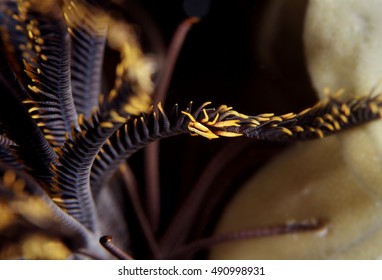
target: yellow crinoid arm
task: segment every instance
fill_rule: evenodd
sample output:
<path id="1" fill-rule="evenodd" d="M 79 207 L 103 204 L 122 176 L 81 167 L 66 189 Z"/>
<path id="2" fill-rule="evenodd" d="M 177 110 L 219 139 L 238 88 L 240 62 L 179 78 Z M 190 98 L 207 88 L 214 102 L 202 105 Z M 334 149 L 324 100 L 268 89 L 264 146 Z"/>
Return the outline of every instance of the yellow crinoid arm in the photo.
<path id="1" fill-rule="evenodd" d="M 212 139 L 219 138 L 219 136 L 215 134 L 203 124 L 195 120 L 195 118 L 189 113 L 184 111 L 180 112 L 190 118 L 190 122 L 188 126 L 188 130 L 189 130 L 192 136 L 199 135 L 204 137 L 210 140 Z"/>
<path id="2" fill-rule="evenodd" d="M 184 111 L 180 112 L 190 119 L 190 123 L 188 125 L 188 130 L 192 136 L 202 136 L 209 139 L 215 139 L 221 137 L 238 137 L 244 135 L 237 130 L 239 129 L 243 120 L 248 120 L 248 116 L 244 115 L 232 110 L 232 108 L 224 105 L 221 106 L 209 113 L 205 107 L 211 103 L 209 102 L 202 104 L 200 111 L 201 113 L 200 120 L 197 115 L 193 114 Z"/>

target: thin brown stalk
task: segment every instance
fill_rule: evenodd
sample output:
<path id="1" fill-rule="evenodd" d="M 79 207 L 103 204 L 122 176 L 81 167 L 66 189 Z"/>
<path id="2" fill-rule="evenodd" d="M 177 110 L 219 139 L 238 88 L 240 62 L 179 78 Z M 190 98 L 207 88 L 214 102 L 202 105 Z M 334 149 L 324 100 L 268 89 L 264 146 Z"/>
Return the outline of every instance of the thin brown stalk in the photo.
<path id="1" fill-rule="evenodd" d="M 174 218 L 164 235 L 160 243 L 162 248 L 166 248 L 166 250 L 171 250 L 184 243 L 187 238 L 187 234 L 192 226 L 195 217 L 205 196 L 216 177 L 221 172 L 222 168 L 228 164 L 242 150 L 247 146 L 245 145 L 237 145 L 237 143 L 230 143 L 221 150 L 208 164 L 204 171 L 200 176 L 191 191 Z"/>
<path id="2" fill-rule="evenodd" d="M 119 169 L 121 176 L 122 180 L 124 180 L 124 184 L 126 187 L 128 192 L 134 209 L 140 224 L 142 228 L 143 233 L 148 244 L 149 248 L 152 253 L 154 258 L 156 259 L 160 258 L 160 251 L 158 243 L 155 237 L 149 221 L 146 215 L 144 210 L 140 199 L 138 193 L 138 188 L 137 183 L 135 179 L 134 174 L 126 162 L 120 165 Z"/>
<path id="3" fill-rule="evenodd" d="M 306 220 L 307 221 L 296 222 L 289 224 L 276 225 L 276 226 L 263 227 L 249 230 L 245 230 L 217 235 L 215 236 L 204 238 L 181 247 L 174 254 L 173 258 L 179 257 L 188 258 L 188 256 L 193 254 L 198 251 L 211 247 L 215 245 L 231 241 L 237 241 L 239 240 L 256 238 L 267 237 L 284 234 L 303 232 L 307 231 L 318 230 L 322 228 L 325 222 L 316 219 Z"/>
<path id="4" fill-rule="evenodd" d="M 100 238 L 100 242 L 103 247 L 113 255 L 117 258 L 121 260 L 133 260 L 134 258 L 127 253 L 122 250 L 112 243 L 112 236 L 104 236 Z"/>

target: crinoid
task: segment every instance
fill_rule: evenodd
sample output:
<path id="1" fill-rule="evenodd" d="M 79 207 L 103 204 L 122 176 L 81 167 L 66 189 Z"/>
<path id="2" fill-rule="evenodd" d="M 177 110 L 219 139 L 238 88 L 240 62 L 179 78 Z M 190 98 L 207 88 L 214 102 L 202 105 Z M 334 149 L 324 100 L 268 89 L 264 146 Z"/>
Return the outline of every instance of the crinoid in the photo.
<path id="1" fill-rule="evenodd" d="M 190 238 L 198 212 L 204 206 L 194 199 L 201 193 L 190 196 L 177 213 L 171 222 L 158 212 L 160 193 L 137 185 L 129 167 L 123 164 L 129 156 L 154 141 L 181 134 L 197 135 L 210 139 L 222 137 L 243 137 L 272 141 L 291 141 L 321 138 L 338 132 L 346 128 L 381 117 L 382 96 L 358 98 L 342 101 L 336 95 L 300 113 L 245 115 L 225 105 L 213 107 L 209 101 L 196 107 L 191 103 L 183 107 L 176 105 L 170 110 L 158 103 L 157 84 L 153 81 L 156 71 L 155 59 L 143 51 L 133 27 L 115 14 L 118 7 L 114 2 L 91 0 L 0 0 L 1 41 L 0 150 L 0 258 L 81 258 L 85 257 L 105 259 L 115 256 L 122 258 L 192 258 L 198 250 L 215 243 L 237 238 L 246 238 L 304 230 L 313 230 L 321 226 L 322 221 L 289 225 L 213 237 L 199 236 L 198 240 Z M 120 55 L 116 67 L 114 81 L 111 86 L 102 78 L 105 61 L 105 46 Z M 143 194 L 154 195 L 147 203 L 141 203 Z M 115 246 L 109 235 L 114 235 Z M 119 173 L 114 176 L 120 165 Z"/>

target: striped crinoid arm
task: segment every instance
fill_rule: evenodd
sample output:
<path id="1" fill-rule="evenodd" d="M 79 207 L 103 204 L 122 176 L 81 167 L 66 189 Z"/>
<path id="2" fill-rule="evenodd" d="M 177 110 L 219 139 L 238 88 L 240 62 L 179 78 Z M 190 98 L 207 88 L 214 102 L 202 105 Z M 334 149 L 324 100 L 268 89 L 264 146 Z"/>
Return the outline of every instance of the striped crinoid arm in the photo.
<path id="1" fill-rule="evenodd" d="M 181 133 L 181 130 L 174 130 L 170 121 L 163 110 L 160 104 L 158 106 L 158 113 L 153 111 L 148 114 L 143 114 L 139 116 L 128 119 L 105 143 L 97 155 L 92 166 L 90 177 L 90 184 L 93 196 L 96 200 L 103 184 L 108 181 L 122 161 L 129 157 L 132 154 L 152 141 Z M 174 114 L 178 115 L 178 110 L 174 109 Z"/>
<path id="2" fill-rule="evenodd" d="M 88 4 L 84 1 L 80 0 L 65 0 L 63 8 L 64 14 L 71 40 L 71 71 L 73 98 L 78 115 L 83 114 L 86 118 L 90 117 L 91 113 L 98 105 L 98 101 L 101 90 L 101 75 L 107 32 L 109 21 L 109 17 L 107 13 L 101 9 Z"/>
<path id="3" fill-rule="evenodd" d="M 80 126 L 83 131 L 74 131 L 72 135 L 72 139 L 68 139 L 67 141 L 58 153 L 58 160 L 52 165 L 53 179 L 50 190 L 50 195 L 53 201 L 62 209 L 80 222 L 89 229 L 96 232 L 98 227 L 96 212 L 89 185 L 89 175 L 91 166 L 94 158 L 108 137 L 113 132 L 112 128 L 104 128 L 99 126 L 99 116 L 95 113 L 90 120 L 86 121 L 80 118 Z"/>
<path id="4" fill-rule="evenodd" d="M 156 110 L 152 109 L 150 113 L 131 118 L 112 135 L 103 146 L 94 161 L 90 176 L 90 184 L 94 198 L 97 198 L 101 189 L 114 173 L 120 164 L 131 155 L 144 146 L 153 141 L 187 132 L 187 126 L 184 125 L 185 122 L 189 122 L 184 114 L 180 114 L 177 106 L 174 107 L 169 118 L 159 103 Z M 184 111 L 190 112 L 192 103 Z"/>
<path id="5" fill-rule="evenodd" d="M 45 192 L 41 187 L 33 178 L 22 171 L 14 169 L 10 166 L 3 162 L 0 162 L 0 207 L 1 211 L 0 220 L 0 237 L 2 241 L 0 245 L 0 258 L 55 259 L 67 258 L 73 253 L 79 253 L 98 258 L 108 258 L 109 256 L 99 244 L 98 237 L 95 236 L 77 221 L 68 215 L 52 202 Z M 34 246 L 27 246 L 30 242 L 32 245 L 35 240 L 41 245 L 37 248 Z"/>
<path id="6" fill-rule="evenodd" d="M 18 146 L 11 138 L 15 139 L 22 145 L 26 139 L 34 137 L 26 134 L 23 136 L 18 134 L 22 133 L 22 130 L 18 130 L 12 127 L 5 125 L 7 121 L 7 116 L 14 118 L 24 116 L 24 118 L 28 118 L 28 114 L 20 101 L 27 98 L 28 94 L 18 79 L 15 73 L 6 58 L 6 54 L 4 51 L 0 53 L 0 79 L 3 95 L 0 99 L 3 106 L 1 109 L 3 114 L 0 114 L 0 158 L 5 162 L 15 168 L 22 169 L 31 164 L 31 157 L 28 162 L 23 162 L 22 157 L 23 151 L 28 148 Z M 34 123 L 29 120 L 25 120 L 26 122 L 20 121 L 19 126 L 23 124 L 30 123 L 34 124 L 35 137 L 32 147 L 36 148 L 40 147 L 40 151 L 36 150 L 36 151 L 29 150 L 26 154 L 31 154 L 33 153 L 42 155 L 46 154 L 42 157 L 45 158 L 45 170 L 48 170 L 48 163 L 50 159 L 53 159 L 53 152 L 50 148 L 48 143 L 42 138 L 42 134 Z M 12 114 L 14 110 L 23 112 L 22 115 Z M 11 108 L 13 106 L 19 107 L 17 109 Z M 7 115 L 7 111 L 11 113 L 11 115 Z M 43 140 L 43 143 L 37 143 Z M 16 154 L 20 151 L 20 155 Z M 28 129 L 29 133 L 32 130 Z M 5 102 L 10 102 L 9 104 Z"/>
<path id="7" fill-rule="evenodd" d="M 115 83 L 110 92 L 101 103 L 99 111 L 93 114 L 89 119 L 85 120 L 84 116 L 80 114 L 79 121 L 80 128 L 73 130 L 71 136 L 59 152 L 59 160 L 52 165 L 53 181 L 50 193 L 53 200 L 63 209 L 87 227 L 93 231 L 97 231 L 97 215 L 89 184 L 89 176 L 93 161 L 107 139 L 133 115 L 137 115 L 150 110 L 151 95 L 153 88 L 151 77 L 153 69 L 151 60 L 143 54 L 132 28 L 124 23 L 111 21 L 108 36 L 109 45 L 121 53 L 121 60 L 116 69 L 116 78 Z"/>
<path id="8" fill-rule="evenodd" d="M 29 95 L 23 86 L 6 58 L 6 52 L 3 47 L 0 53 L 0 87 L 2 93 L 0 97 L 0 133 L 1 159 L 13 167 L 19 169 L 24 169 L 33 174 L 38 178 L 48 182 L 50 178 L 50 162 L 55 159 L 55 154 L 47 140 L 45 139 L 44 135 L 33 119 L 30 118 L 30 114 L 22 103 Z"/>
<path id="9" fill-rule="evenodd" d="M 3 162 L 14 169 L 18 169 L 21 170 L 25 169 L 25 165 L 23 164 L 21 159 L 19 155 L 17 155 L 17 151 L 18 147 L 14 142 L 5 136 L 0 134 L 0 157 L 2 162 Z"/>
<path id="10" fill-rule="evenodd" d="M 20 88 L 14 86 L 13 81 L 7 79 L 2 75 L 0 75 L 0 90 L 2 93 L 0 96 L 0 128 L 2 135 L 3 135 L 17 145 L 17 154 L 20 158 L 28 171 L 29 172 L 38 178 L 44 181 L 50 181 L 50 164 L 55 158 L 55 154 L 51 147 L 45 138 L 43 134 L 33 119 L 31 119 L 27 110 L 23 105 L 20 99 Z"/>
<path id="11" fill-rule="evenodd" d="M 3 94 L 9 96 L 4 96 L 0 98 L 1 102 L 7 102 L 6 100 L 12 100 L 10 104 L 3 103 L 3 114 L 0 121 L 0 157 L 3 161 L 16 168 L 25 169 L 27 166 L 32 172 L 37 170 L 33 166 L 32 157 L 24 163 L 23 158 L 23 153 L 26 149 L 30 150 L 25 154 L 27 157 L 41 153 L 45 159 L 44 170 L 44 174 L 49 168 L 49 160 L 54 159 L 54 154 L 47 141 L 43 139 L 43 135 L 40 130 L 32 120 L 25 120 L 24 124 L 29 123 L 34 125 L 34 131 L 37 133 L 32 136 L 25 134 L 24 137 L 16 134 L 22 133 L 23 129 L 16 131 L 17 129 L 4 125 L 7 121 L 8 117 L 22 117 L 17 114 L 12 113 L 13 110 L 11 106 L 17 106 L 22 113 L 24 118 L 29 118 L 28 114 L 21 101 L 28 98 L 28 93 L 20 82 L 12 68 L 6 59 L 6 53 L 2 52 L 0 55 L 0 82 L 2 82 Z M 22 146 L 20 148 L 11 138 L 17 140 L 19 144 L 23 144 L 26 140 L 35 137 L 33 148 L 37 148 L 38 149 L 34 151 Z M 7 111 L 11 113 L 11 115 L 7 115 Z M 23 122 L 21 120 L 19 127 Z M 32 130 L 28 129 L 29 133 Z M 38 150 L 39 147 L 42 150 Z"/>
<path id="12" fill-rule="evenodd" d="M 131 118 L 108 139 L 98 154 L 93 164 L 90 178 L 92 191 L 95 198 L 96 198 L 100 190 L 115 172 L 119 164 L 139 149 L 154 141 L 181 134 L 188 133 L 195 136 L 197 135 L 202 136 L 208 139 L 215 139 L 221 136 L 226 137 L 234 137 L 243 135 L 234 131 L 239 128 L 239 123 L 247 119 L 248 117 L 235 111 L 230 107 L 223 105 L 217 108 L 209 108 L 210 102 L 205 103 L 195 110 L 192 109 L 192 101 L 182 112 L 176 105 L 168 117 L 159 103 L 157 110 L 152 109 L 151 113 Z"/>
<path id="13" fill-rule="evenodd" d="M 26 46 L 27 44 L 28 38 L 24 31 L 25 30 L 25 26 L 24 22 L 25 18 L 25 10 L 23 6 L 20 1 L 12 0 L 4 0 L 0 2 L 0 27 L 1 39 L 2 43 L 1 50 L 7 61 L 19 79 L 26 83 L 26 77 L 24 72 L 24 68 L 22 54 L 23 50 L 19 46 L 23 45 Z M 4 64 L 4 61 L 1 62 Z"/>
<path id="14" fill-rule="evenodd" d="M 1 5 L 3 16 L 2 36 L 6 51 L 9 56 L 10 63 L 14 68 L 17 75 L 28 93 L 28 97 L 24 102 L 32 117 L 37 123 L 52 146 L 62 146 L 65 141 L 65 133 L 70 132 L 77 119 L 72 96 L 70 78 L 70 45 L 69 36 L 62 12 L 57 1 L 51 0 L 44 1 L 32 0 L 4 0 Z"/>
<path id="15" fill-rule="evenodd" d="M 297 114 L 291 113 L 279 116 L 272 114 L 265 114 L 251 117 L 245 122 L 241 124 L 239 132 L 250 138 L 255 138 L 263 140 L 281 141 L 307 140 L 320 138 L 334 134 L 340 131 L 363 123 L 382 118 L 382 95 L 366 96 L 353 98 L 342 102 L 338 96 L 329 97 L 327 100 L 319 102 L 314 106 L 303 111 Z"/>

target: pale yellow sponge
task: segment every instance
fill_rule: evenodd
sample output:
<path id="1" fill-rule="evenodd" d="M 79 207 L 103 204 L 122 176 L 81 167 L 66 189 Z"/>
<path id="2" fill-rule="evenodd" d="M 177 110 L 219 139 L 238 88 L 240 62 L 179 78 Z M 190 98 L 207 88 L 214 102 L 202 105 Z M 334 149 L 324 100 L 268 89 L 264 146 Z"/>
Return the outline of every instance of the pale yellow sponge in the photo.
<path id="1" fill-rule="evenodd" d="M 382 259 L 382 121 L 376 121 L 324 139 L 296 144 L 268 164 L 253 176 L 227 206 L 216 233 L 223 233 L 292 223 L 311 219 L 324 221 L 324 226 L 318 230 L 230 242 L 214 247 L 209 256 L 214 259 Z M 308 69 L 317 92 L 322 99 L 324 86 L 335 90 L 342 88 L 346 89 L 343 98 L 381 92 L 382 62 L 382 0 L 363 1 L 355 0 L 310 0 L 306 16 L 304 40 L 306 51 Z"/>
<path id="2" fill-rule="evenodd" d="M 329 87 L 335 90 L 342 88 L 346 89 L 345 96 L 363 95 L 368 94 L 372 90 L 379 93 L 382 89 L 382 65 L 381 61 L 382 55 L 382 0 L 374 0 L 361 1 L 356 0 L 310 0 L 306 15 L 304 41 L 308 67 L 314 85 L 318 94 L 322 97 L 323 87 Z"/>

